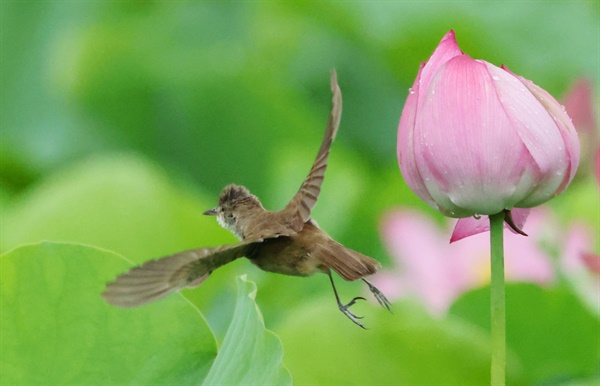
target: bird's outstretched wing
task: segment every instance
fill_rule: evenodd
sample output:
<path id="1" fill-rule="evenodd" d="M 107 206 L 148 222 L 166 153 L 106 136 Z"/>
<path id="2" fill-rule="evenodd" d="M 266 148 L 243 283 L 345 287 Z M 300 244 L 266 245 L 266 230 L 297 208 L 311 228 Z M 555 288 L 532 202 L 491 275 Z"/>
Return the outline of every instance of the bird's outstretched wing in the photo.
<path id="1" fill-rule="evenodd" d="M 114 281 L 108 284 L 102 295 L 107 302 L 113 305 L 125 308 L 135 307 L 155 301 L 183 288 L 198 286 L 217 268 L 241 257 L 250 255 L 254 248 L 263 240 L 254 240 L 216 247 L 194 249 L 146 262 L 117 277 Z"/>
<path id="2" fill-rule="evenodd" d="M 285 215 L 288 223 L 296 232 L 302 229 L 305 222 L 310 219 L 311 211 L 317 201 L 321 188 L 326 170 L 330 147 L 336 135 L 341 120 L 342 104 L 342 98 L 341 91 L 337 82 L 337 77 L 335 69 L 331 69 L 330 80 L 332 95 L 332 106 L 325 134 L 316 158 L 308 175 L 302 184 L 298 192 L 281 212 Z"/>

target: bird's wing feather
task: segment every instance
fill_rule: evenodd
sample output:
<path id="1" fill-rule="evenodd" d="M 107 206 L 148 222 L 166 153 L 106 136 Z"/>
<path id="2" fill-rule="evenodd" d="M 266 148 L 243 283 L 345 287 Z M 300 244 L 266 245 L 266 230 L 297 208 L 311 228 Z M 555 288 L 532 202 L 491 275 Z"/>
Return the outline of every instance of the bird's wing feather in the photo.
<path id="1" fill-rule="evenodd" d="M 335 137 L 340 124 L 342 108 L 342 95 L 337 80 L 336 70 L 332 70 L 330 78 L 332 97 L 332 106 L 325 134 L 316 158 L 309 173 L 296 194 L 282 211 L 286 215 L 286 219 L 290 227 L 297 232 L 303 228 L 305 222 L 309 220 L 311 212 L 317 201 L 324 178 L 324 174 L 326 170 L 330 147 Z"/>
<path id="2" fill-rule="evenodd" d="M 117 277 L 114 281 L 108 284 L 102 295 L 108 303 L 125 308 L 133 307 L 149 303 L 167 296 L 176 291 L 186 287 L 193 287 L 201 284 L 210 274 L 215 269 L 236 259 L 250 254 L 255 246 L 263 240 L 254 240 L 210 248 L 202 248 L 190 250 L 146 262 Z"/>

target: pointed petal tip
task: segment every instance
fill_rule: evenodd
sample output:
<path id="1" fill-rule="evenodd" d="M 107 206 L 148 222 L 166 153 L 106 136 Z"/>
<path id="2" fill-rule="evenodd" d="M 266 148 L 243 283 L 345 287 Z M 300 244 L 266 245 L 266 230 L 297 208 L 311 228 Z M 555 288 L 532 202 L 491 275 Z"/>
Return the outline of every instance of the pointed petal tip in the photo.
<path id="1" fill-rule="evenodd" d="M 506 210 L 506 217 L 505 222 L 508 226 L 508 228 L 511 232 L 525 236 L 529 235 L 522 230 L 530 213 L 532 209 L 528 208 L 514 208 L 511 210 Z"/>
<path id="2" fill-rule="evenodd" d="M 460 50 L 459 46 L 458 45 L 455 32 L 451 29 L 448 33 L 447 32 L 441 40 L 438 46 L 443 45 L 450 45 L 455 47 Z"/>
<path id="3" fill-rule="evenodd" d="M 488 231 L 490 229 L 489 220 L 488 216 L 483 216 L 478 219 L 473 217 L 461 218 L 458 220 L 451 236 L 450 243 L 458 241 L 470 236 Z"/>
<path id="4" fill-rule="evenodd" d="M 459 238 L 455 237 L 455 233 L 454 231 L 450 239 L 449 243 L 451 244 L 455 242 L 456 241 L 460 240 Z"/>
<path id="5" fill-rule="evenodd" d="M 456 35 L 454 30 L 452 29 L 450 29 L 446 34 L 443 39 L 451 39 L 456 40 Z"/>

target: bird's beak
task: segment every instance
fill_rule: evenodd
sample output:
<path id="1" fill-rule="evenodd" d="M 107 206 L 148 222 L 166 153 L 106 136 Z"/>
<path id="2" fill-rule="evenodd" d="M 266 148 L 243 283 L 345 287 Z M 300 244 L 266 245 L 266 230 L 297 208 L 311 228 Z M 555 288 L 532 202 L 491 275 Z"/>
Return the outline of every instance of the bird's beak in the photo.
<path id="1" fill-rule="evenodd" d="M 218 209 L 218 207 L 217 207 L 210 209 L 202 213 L 205 215 L 217 215 Z"/>

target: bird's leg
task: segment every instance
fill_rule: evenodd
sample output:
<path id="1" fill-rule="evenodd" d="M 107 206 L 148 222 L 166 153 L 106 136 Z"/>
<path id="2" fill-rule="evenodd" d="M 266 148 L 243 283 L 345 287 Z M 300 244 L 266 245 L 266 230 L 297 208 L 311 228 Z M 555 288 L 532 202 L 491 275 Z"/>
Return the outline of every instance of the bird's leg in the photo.
<path id="1" fill-rule="evenodd" d="M 383 293 L 371 283 L 365 279 L 361 279 L 368 285 L 369 289 L 373 294 L 381 306 L 385 307 L 387 310 L 391 312 L 390 306 L 391 304 L 390 303 Z"/>
<path id="2" fill-rule="evenodd" d="M 349 302 L 349 303 L 345 305 L 341 303 L 331 272 L 328 272 L 328 276 L 329 276 L 338 305 L 339 309 L 353 322 L 361 328 L 366 329 L 357 319 L 363 318 L 354 314 L 349 310 L 349 307 L 356 303 L 357 300 L 367 300 L 363 297 L 356 297 Z"/>

